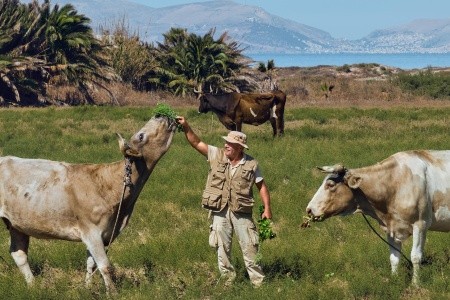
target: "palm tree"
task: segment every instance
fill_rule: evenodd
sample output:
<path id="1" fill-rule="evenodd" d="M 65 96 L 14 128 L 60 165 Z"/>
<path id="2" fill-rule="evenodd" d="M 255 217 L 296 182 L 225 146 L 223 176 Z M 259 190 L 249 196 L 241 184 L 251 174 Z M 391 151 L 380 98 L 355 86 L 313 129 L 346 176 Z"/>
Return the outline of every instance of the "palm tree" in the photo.
<path id="1" fill-rule="evenodd" d="M 80 89 L 85 96 L 87 103 L 94 103 L 89 91 L 89 85 L 94 84 L 104 87 L 102 83 L 115 75 L 110 70 L 101 55 L 101 45 L 94 37 L 91 29 L 88 25 L 90 20 L 76 11 L 72 5 L 66 5 L 61 8 L 56 4 L 51 10 L 49 0 L 45 0 L 41 6 L 36 0 L 27 5 L 22 4 L 16 0 L 4 0 L 0 4 L 0 96 L 14 103 L 24 104 L 21 100 L 26 96 L 32 102 L 39 102 L 45 94 L 47 85 L 51 79 L 57 78 L 61 81 L 72 84 Z"/>
<path id="2" fill-rule="evenodd" d="M 205 35 L 201 36 L 194 34 L 188 34 L 185 29 L 173 28 L 164 35 L 164 42 L 158 44 L 154 51 L 159 64 L 150 77 L 149 82 L 156 87 L 168 89 L 174 93 L 183 96 L 194 91 L 195 87 L 208 88 L 216 92 L 221 91 L 239 90 L 242 78 L 239 77 L 240 71 L 247 66 L 247 65 L 236 42 L 228 42 L 228 37 L 227 33 L 222 34 L 216 41 L 214 38 L 215 29 L 209 30 Z"/>
<path id="3" fill-rule="evenodd" d="M 41 8 L 36 0 L 27 5 L 21 4 L 16 0 L 5 0 L 0 3 L 0 103 L 9 102 L 20 104 L 38 104 L 42 101 L 42 97 L 38 97 L 44 93 L 44 86 L 39 83 L 39 81 L 48 78 L 48 73 L 45 69 L 45 63 L 35 55 L 28 55 L 33 52 L 33 46 L 39 40 L 42 27 L 41 22 Z M 23 99 L 25 95 L 27 99 Z"/>
<path id="4" fill-rule="evenodd" d="M 61 7 L 55 5 L 53 9 L 47 11 L 48 18 L 46 23 L 45 34 L 46 40 L 45 56 L 52 69 L 62 78 L 65 83 L 70 83 L 80 89 L 86 98 L 87 103 L 92 104 L 95 102 L 90 93 L 90 84 L 94 84 L 103 88 L 108 92 L 115 102 L 117 102 L 112 94 L 105 86 L 102 82 L 107 81 L 116 75 L 108 65 L 102 55 L 102 48 L 99 41 L 94 37 L 92 29 L 89 25 L 90 19 L 78 13 L 72 5 L 68 4 Z"/>
<path id="5" fill-rule="evenodd" d="M 259 72 L 264 73 L 267 75 L 264 79 L 262 85 L 261 90 L 265 91 L 269 91 L 278 90 L 278 85 L 276 77 L 277 77 L 274 60 L 272 59 L 267 61 L 267 65 L 262 62 L 259 62 L 257 69 Z"/>

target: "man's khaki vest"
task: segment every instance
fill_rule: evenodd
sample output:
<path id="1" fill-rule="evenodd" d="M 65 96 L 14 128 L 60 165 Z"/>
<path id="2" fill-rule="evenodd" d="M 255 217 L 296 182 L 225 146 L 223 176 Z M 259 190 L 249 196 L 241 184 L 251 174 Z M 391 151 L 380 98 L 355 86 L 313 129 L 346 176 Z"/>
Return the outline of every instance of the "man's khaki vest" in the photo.
<path id="1" fill-rule="evenodd" d="M 220 149 L 217 157 L 222 157 L 219 159 L 210 161 L 210 168 L 205 188 L 202 199 L 202 206 L 207 209 L 214 211 L 221 211 L 228 205 L 233 212 L 246 213 L 251 214 L 254 203 L 252 187 L 255 181 L 255 171 L 257 167 L 257 161 L 245 153 L 245 163 L 238 166 L 232 179 L 230 176 L 230 165 L 224 153 L 223 149 Z"/>

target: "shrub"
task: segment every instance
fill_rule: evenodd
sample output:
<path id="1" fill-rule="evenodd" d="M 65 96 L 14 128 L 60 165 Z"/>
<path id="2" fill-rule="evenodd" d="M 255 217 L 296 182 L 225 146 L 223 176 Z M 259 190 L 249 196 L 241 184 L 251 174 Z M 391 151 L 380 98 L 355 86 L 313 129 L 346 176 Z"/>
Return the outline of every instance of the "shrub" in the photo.
<path id="1" fill-rule="evenodd" d="M 434 99 L 446 99 L 450 98 L 450 72 L 444 72 L 436 73 L 429 69 L 428 70 L 420 72 L 416 74 L 411 74 L 401 73 L 394 79 L 394 83 L 399 86 L 403 90 L 421 96 L 428 96 Z"/>

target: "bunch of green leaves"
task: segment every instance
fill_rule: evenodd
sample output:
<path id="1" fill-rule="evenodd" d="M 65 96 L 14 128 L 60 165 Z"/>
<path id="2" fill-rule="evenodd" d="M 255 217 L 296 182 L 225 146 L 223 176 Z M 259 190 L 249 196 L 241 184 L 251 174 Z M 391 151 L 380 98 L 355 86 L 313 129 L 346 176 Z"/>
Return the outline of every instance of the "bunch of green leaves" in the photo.
<path id="1" fill-rule="evenodd" d="M 177 113 L 167 104 L 162 103 L 158 103 L 154 109 L 153 111 L 153 115 L 156 117 L 166 117 L 175 122 L 176 122 Z M 183 128 L 181 124 L 177 124 L 177 128 L 178 132 L 184 131 L 183 130 Z"/>
<path id="2" fill-rule="evenodd" d="M 264 219 L 261 217 L 264 212 L 264 206 L 260 204 L 259 209 L 259 214 L 260 218 L 257 220 L 259 237 L 259 242 L 258 252 L 256 256 L 255 261 L 258 265 L 261 260 L 262 260 L 261 248 L 262 242 L 268 239 L 272 239 L 276 237 L 276 235 L 273 231 L 272 226 L 272 222 L 270 219 L 264 218 Z"/>
<path id="3" fill-rule="evenodd" d="M 260 220 L 259 218 L 257 222 L 258 226 L 260 243 L 261 243 L 265 240 L 270 239 L 272 239 L 276 237 L 276 235 L 273 231 L 272 226 L 272 222 L 271 220 L 266 218 L 262 219 L 261 216 L 263 214 L 264 210 L 264 206 L 260 204 L 259 209 Z"/>

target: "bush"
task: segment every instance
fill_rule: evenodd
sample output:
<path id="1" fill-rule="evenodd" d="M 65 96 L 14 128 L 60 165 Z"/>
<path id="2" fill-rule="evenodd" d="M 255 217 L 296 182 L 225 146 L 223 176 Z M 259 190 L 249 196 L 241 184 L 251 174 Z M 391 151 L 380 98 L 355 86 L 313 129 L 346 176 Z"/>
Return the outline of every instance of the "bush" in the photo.
<path id="1" fill-rule="evenodd" d="M 408 74 L 404 73 L 400 74 L 394 79 L 394 83 L 399 86 L 402 90 L 413 93 L 415 95 L 432 97 L 434 99 L 446 99 L 450 98 L 450 72 L 445 72 L 435 73 L 428 69 L 428 70 L 420 72 L 416 74 Z"/>

